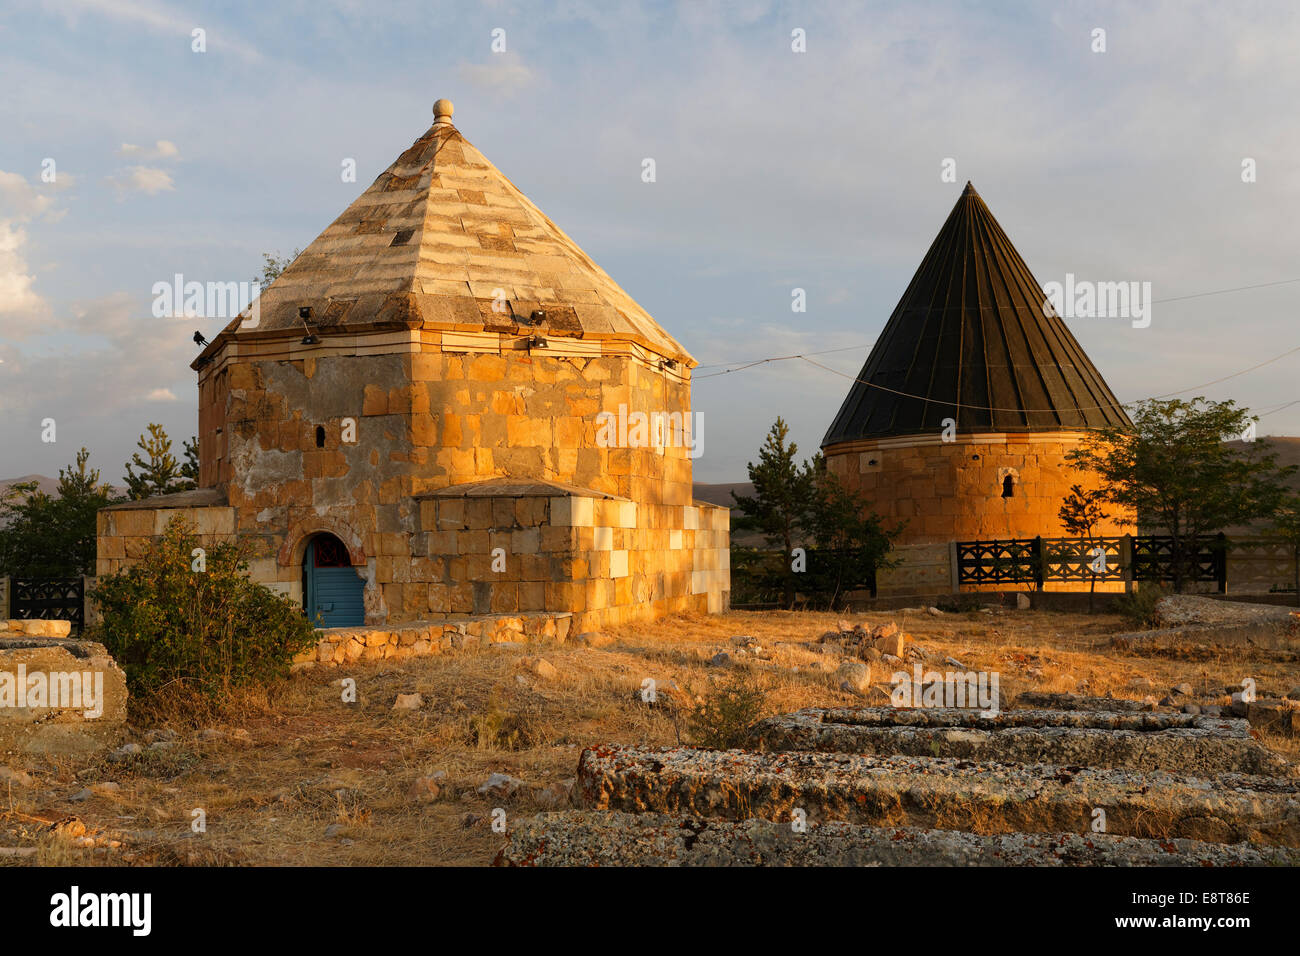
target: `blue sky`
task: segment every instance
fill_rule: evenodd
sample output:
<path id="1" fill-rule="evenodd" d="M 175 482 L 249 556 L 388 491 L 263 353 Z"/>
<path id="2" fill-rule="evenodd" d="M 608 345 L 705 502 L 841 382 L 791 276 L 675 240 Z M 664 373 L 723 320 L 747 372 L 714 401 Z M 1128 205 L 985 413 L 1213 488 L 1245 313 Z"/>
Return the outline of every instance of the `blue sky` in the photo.
<path id="1" fill-rule="evenodd" d="M 1156 300 L 1300 277 L 1300 127 L 1292 120 L 1300 92 L 1300 11 L 1292 4 L 644 3 L 184 3 L 177 0 L 8 0 L 0 13 L 0 478 L 59 469 L 84 445 L 112 481 L 148 422 L 162 422 L 177 443 L 197 430 L 192 331 L 214 332 L 222 321 L 153 318 L 151 286 L 178 273 L 202 281 L 248 280 L 259 271 L 262 252 L 302 248 L 430 124 L 434 99 L 454 99 L 457 127 L 706 366 L 698 371 L 693 399 L 706 424 L 698 481 L 740 480 L 774 417 L 786 417 L 803 452 L 812 454 L 849 387 L 848 379 L 795 359 L 705 378 L 737 362 L 842 347 L 817 361 L 853 376 L 967 179 L 973 182 L 1040 280 L 1150 281 Z M 1294 284 L 1156 304 L 1149 329 L 1114 319 L 1073 319 L 1071 329 L 1124 401 L 1191 387 L 1246 368 L 1298 345 Z M 1298 354 L 1202 391 L 1263 411 L 1297 398 Z M 1260 434 L 1300 434 L 1300 404 L 1263 417 Z M 808 312 L 791 313 L 792 288 L 806 289 Z M 642 158 L 656 159 L 657 182 L 641 182 Z M 340 163 L 355 158 L 358 182 L 341 182 Z M 1241 182 L 1244 157 L 1257 161 L 1257 182 Z M 57 442 L 40 441 L 44 418 L 56 419 Z M 805 30 L 807 53 L 791 51 L 791 30 Z M 940 180 L 943 159 L 956 159 L 956 183 Z M 191 51 L 193 29 L 206 30 L 207 53 Z M 506 53 L 491 52 L 495 28 L 505 29 Z M 1096 27 L 1106 29 L 1106 52 L 1092 52 Z M 56 161 L 56 182 L 41 181 L 44 160 Z"/>

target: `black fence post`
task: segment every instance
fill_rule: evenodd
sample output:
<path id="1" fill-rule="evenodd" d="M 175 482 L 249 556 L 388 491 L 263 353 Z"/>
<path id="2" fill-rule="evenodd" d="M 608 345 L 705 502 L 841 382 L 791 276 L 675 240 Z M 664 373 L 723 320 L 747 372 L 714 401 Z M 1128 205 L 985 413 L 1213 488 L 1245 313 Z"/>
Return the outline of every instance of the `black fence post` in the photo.
<path id="1" fill-rule="evenodd" d="M 1032 550 L 1033 558 L 1033 569 L 1035 590 L 1044 591 L 1045 567 L 1045 554 L 1042 536 L 1036 536 L 1033 540 Z"/>
<path id="2" fill-rule="evenodd" d="M 1135 580 L 1133 535 L 1126 534 L 1121 538 L 1120 553 L 1121 565 L 1125 592 L 1130 594 L 1133 590 L 1133 584 Z"/>

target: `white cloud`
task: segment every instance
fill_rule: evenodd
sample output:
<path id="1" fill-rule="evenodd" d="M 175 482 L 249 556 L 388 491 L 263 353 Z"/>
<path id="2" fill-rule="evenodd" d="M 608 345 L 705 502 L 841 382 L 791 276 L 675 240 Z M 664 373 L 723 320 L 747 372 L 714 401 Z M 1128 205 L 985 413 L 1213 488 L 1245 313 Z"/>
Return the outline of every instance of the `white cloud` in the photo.
<path id="1" fill-rule="evenodd" d="M 169 388 L 155 388 L 148 393 L 145 397 L 145 401 L 164 401 L 173 402 L 178 400 L 174 392 Z"/>
<path id="2" fill-rule="evenodd" d="M 120 198 L 129 192 L 139 192 L 149 195 L 155 195 L 162 192 L 175 190 L 174 181 L 167 171 L 160 168 L 136 165 L 127 168 L 107 179 L 117 188 Z"/>
<path id="3" fill-rule="evenodd" d="M 509 97 L 523 90 L 535 87 L 539 81 L 539 75 L 523 63 L 516 55 L 506 53 L 492 54 L 485 64 L 462 64 L 458 71 L 462 79 L 492 95 Z"/>
<path id="4" fill-rule="evenodd" d="M 261 54 L 257 50 L 217 24 L 209 21 L 199 22 L 192 16 L 152 0 L 45 0 L 44 7 L 62 16 L 66 22 L 75 26 L 81 13 L 96 15 L 127 24 L 139 26 L 152 33 L 173 36 L 184 39 L 185 48 L 189 50 L 191 33 L 196 28 L 206 29 L 208 49 L 213 52 L 228 51 L 245 60 L 252 61 L 261 60 Z"/>
<path id="5" fill-rule="evenodd" d="M 150 149 L 133 144 L 123 143 L 118 152 L 122 155 L 144 160 L 149 160 L 153 161 L 167 159 L 174 159 L 179 157 L 179 149 L 173 142 L 166 140 L 157 140 L 154 147 Z"/>
<path id="6" fill-rule="evenodd" d="M 30 183 L 21 175 L 0 170 L 0 335 L 16 339 L 26 338 L 35 331 L 47 329 L 48 303 L 35 289 L 36 276 L 30 271 L 25 252 L 27 234 L 23 224 L 39 219 L 49 222 L 57 221 L 67 210 L 54 210 L 54 199 L 40 188 Z"/>

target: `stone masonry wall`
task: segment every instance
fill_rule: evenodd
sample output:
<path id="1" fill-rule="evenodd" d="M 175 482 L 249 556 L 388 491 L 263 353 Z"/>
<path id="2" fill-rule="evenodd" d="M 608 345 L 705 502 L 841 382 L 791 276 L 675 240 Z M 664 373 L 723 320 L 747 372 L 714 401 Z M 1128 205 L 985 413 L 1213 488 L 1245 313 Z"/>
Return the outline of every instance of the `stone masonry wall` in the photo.
<path id="1" fill-rule="evenodd" d="M 703 529 L 691 497 L 691 458 L 684 447 L 602 447 L 597 438 L 599 412 L 639 411 L 690 414 L 688 380 L 628 356 L 555 356 L 515 350 L 503 354 L 442 352 L 437 334 L 425 333 L 417 352 L 334 355 L 290 361 L 241 357 L 205 374 L 201 384 L 204 474 L 223 488 L 236 516 L 236 531 L 257 546 L 256 577 L 298 589 L 302 552 L 311 534 L 327 530 L 345 541 L 366 584 L 367 621 L 401 620 L 429 614 L 471 612 L 470 581 L 458 560 L 479 552 L 440 550 L 421 541 L 420 498 L 448 486 L 501 477 L 560 482 L 635 502 L 635 526 L 609 521 L 604 527 L 629 534 L 617 546 L 580 532 L 574 546 L 597 557 L 586 559 L 591 578 L 577 599 L 573 573 L 550 580 L 554 588 L 602 611 L 638 603 L 691 604 L 722 606 L 725 568 L 716 539 L 695 554 L 692 531 L 714 539 L 725 532 L 714 515 Z M 546 609 L 545 581 L 534 566 L 497 589 L 492 600 L 498 610 Z M 553 555 L 569 543 L 551 534 L 543 553 Z M 603 553 L 637 554 L 623 575 L 619 557 Z M 376 349 L 400 346 L 372 335 Z M 704 601 L 682 601 L 695 588 Z M 531 537 L 520 535 L 515 543 L 531 547 Z M 351 422 L 355 441 L 343 441 Z M 531 513 L 524 528 L 540 526 Z"/>
<path id="2" fill-rule="evenodd" d="M 1074 483 L 1088 489 L 1096 486 L 1095 476 L 1075 469 L 1064 456 L 1083 439 L 1080 434 L 1055 433 L 958 436 L 955 442 L 943 442 L 938 436 L 843 444 L 826 448 L 827 465 L 851 487 L 860 490 L 887 522 L 908 521 L 898 544 L 939 544 L 954 540 L 994 539 L 1065 536 L 1057 511 Z M 1097 529 L 1099 534 L 1114 535 L 1137 532 L 1132 523 L 1111 517 Z M 1003 480 L 1009 474 L 1013 479 L 1014 495 L 1002 498 Z"/>

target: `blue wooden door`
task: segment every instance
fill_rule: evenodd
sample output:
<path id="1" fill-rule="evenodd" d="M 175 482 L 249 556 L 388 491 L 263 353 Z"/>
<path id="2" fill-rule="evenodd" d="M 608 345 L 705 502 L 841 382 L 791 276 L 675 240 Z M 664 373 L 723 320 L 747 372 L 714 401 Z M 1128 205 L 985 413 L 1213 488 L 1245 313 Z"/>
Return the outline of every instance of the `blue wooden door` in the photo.
<path id="1" fill-rule="evenodd" d="M 362 581 L 350 564 L 346 550 L 339 541 L 331 536 L 321 535 L 310 541 L 304 558 L 305 605 L 310 620 L 318 627 L 338 627 L 361 626 L 364 622 L 364 609 L 362 597 Z"/>

